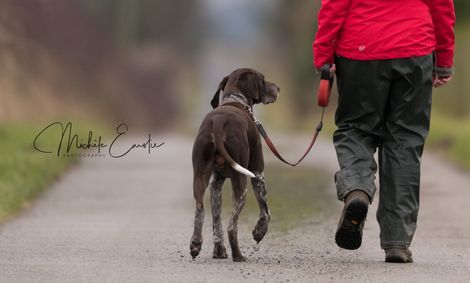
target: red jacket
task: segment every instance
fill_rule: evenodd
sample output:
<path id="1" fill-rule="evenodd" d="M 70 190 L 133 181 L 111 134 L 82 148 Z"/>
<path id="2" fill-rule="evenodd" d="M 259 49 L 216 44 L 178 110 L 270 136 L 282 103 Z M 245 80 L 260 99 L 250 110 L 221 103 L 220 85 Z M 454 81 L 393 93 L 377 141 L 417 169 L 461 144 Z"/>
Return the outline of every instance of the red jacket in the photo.
<path id="1" fill-rule="evenodd" d="M 327 63 L 333 63 L 334 54 L 354 60 L 377 60 L 423 56 L 435 51 L 438 67 L 449 68 L 453 67 L 454 39 L 454 30 L 455 16 L 453 0 L 322 0 L 322 5 L 318 17 L 318 30 L 313 44 L 314 62 L 316 69 Z"/>

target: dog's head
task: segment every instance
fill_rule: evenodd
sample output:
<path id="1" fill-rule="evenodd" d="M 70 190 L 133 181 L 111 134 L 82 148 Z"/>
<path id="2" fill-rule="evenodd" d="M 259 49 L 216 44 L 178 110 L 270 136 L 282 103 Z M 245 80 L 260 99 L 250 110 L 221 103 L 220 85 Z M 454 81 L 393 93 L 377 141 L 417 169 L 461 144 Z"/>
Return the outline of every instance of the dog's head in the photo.
<path id="1" fill-rule="evenodd" d="M 219 103 L 223 97 L 220 97 L 220 91 L 222 91 L 226 94 L 230 94 L 230 92 L 238 92 L 245 96 L 250 106 L 254 104 L 262 103 L 265 104 L 274 103 L 278 97 L 280 89 L 276 84 L 265 80 L 264 75 L 253 69 L 244 68 L 242 69 L 237 69 L 227 76 L 223 78 L 211 102 L 212 107 L 214 108 L 218 107 Z"/>

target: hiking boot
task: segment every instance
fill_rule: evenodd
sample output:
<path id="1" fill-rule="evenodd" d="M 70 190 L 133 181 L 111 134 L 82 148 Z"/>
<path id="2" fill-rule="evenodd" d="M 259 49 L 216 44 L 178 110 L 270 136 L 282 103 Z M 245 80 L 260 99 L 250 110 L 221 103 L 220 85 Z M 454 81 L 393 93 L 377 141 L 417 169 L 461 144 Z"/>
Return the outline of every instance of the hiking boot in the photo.
<path id="1" fill-rule="evenodd" d="M 342 248 L 350 250 L 354 250 L 360 247 L 362 242 L 362 233 L 370 201 L 368 195 L 364 191 L 358 190 L 354 190 L 347 195 L 345 199 L 345 204 L 341 218 L 336 232 L 335 239 L 337 245 Z"/>
<path id="2" fill-rule="evenodd" d="M 385 262 L 398 263 L 412 263 L 413 261 L 412 257 L 412 253 L 409 249 L 401 248 L 387 248 L 389 249 L 385 249 Z"/>

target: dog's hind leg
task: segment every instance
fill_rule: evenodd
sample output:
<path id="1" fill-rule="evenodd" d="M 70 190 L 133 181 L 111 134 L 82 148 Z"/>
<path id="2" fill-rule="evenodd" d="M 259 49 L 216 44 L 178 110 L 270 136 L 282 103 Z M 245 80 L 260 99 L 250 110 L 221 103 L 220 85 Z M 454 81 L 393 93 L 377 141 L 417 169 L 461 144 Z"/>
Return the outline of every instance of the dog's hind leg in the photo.
<path id="1" fill-rule="evenodd" d="M 195 216 L 194 225 L 194 231 L 191 239 L 190 246 L 190 252 L 193 259 L 198 255 L 202 247 L 203 238 L 202 235 L 202 230 L 204 219 L 204 210 L 203 199 L 204 193 L 209 181 L 210 173 L 203 172 L 205 173 L 200 172 L 203 174 L 195 174 L 193 184 L 194 196 L 196 204 Z"/>
<path id="2" fill-rule="evenodd" d="M 222 192 L 222 187 L 226 177 L 215 171 L 213 175 L 213 179 L 211 183 L 210 189 L 211 197 L 211 202 L 213 221 L 213 229 L 214 243 L 213 258 L 227 258 L 226 250 L 224 244 L 223 233 L 221 219 Z"/>
<path id="3" fill-rule="evenodd" d="M 228 237 L 232 252 L 232 260 L 238 262 L 245 261 L 245 258 L 239 248 L 237 233 L 238 231 L 238 219 L 241 211 L 244 206 L 246 201 L 247 187 L 247 183 L 246 176 L 234 172 L 232 178 L 231 177 L 233 192 L 233 199 L 234 209 L 231 217 L 230 222 L 228 229 Z"/>
<path id="4" fill-rule="evenodd" d="M 258 202 L 260 210 L 259 218 L 257 224 L 252 232 L 254 240 L 258 243 L 263 239 L 268 230 L 268 225 L 270 221 L 270 215 L 267 203 L 267 194 L 264 176 L 263 173 L 255 173 L 256 177 L 251 179 L 252 184 L 256 198 Z"/>

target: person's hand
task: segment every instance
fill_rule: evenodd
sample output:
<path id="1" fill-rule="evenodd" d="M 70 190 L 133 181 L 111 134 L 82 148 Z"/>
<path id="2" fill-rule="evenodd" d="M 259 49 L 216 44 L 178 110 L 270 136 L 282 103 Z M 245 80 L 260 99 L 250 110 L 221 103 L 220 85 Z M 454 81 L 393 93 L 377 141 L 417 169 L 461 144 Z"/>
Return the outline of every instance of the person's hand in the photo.
<path id="1" fill-rule="evenodd" d="M 449 76 L 435 76 L 433 80 L 433 86 L 437 88 L 445 85 L 451 80 L 453 76 L 451 75 Z"/>
<path id="2" fill-rule="evenodd" d="M 330 72 L 331 76 L 334 76 L 336 71 L 336 67 L 335 64 L 332 64 L 330 68 Z"/>

